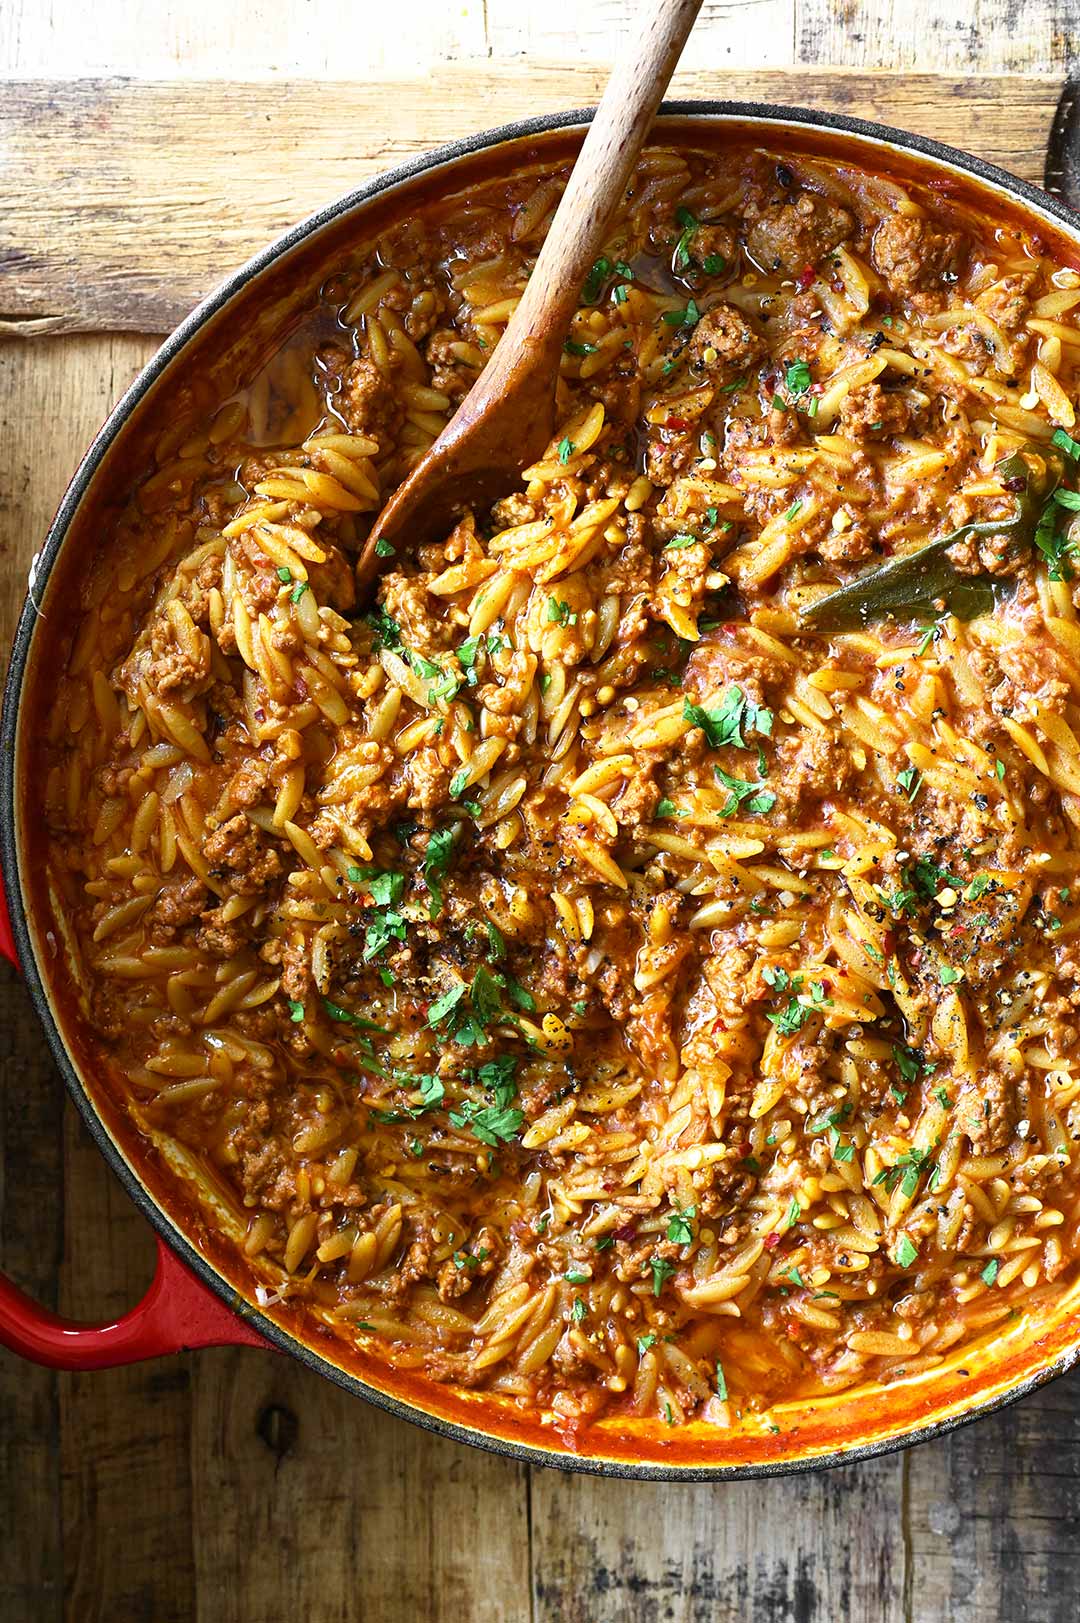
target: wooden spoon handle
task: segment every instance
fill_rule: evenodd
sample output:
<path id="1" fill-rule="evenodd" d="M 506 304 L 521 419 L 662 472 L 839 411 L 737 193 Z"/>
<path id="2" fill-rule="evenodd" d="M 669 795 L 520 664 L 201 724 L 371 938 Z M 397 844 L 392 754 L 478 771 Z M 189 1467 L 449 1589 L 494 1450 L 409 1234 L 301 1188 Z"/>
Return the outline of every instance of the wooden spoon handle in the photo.
<path id="1" fill-rule="evenodd" d="M 606 228 L 622 197 L 641 148 L 703 0 L 643 0 L 641 25 L 620 53 L 522 297 L 491 360 L 476 388 L 485 395 L 501 393 L 504 373 L 529 371 L 542 362 L 536 348 L 544 350 L 544 361 L 554 369 L 570 320 L 580 301 L 581 286 L 602 245 Z M 522 367 L 523 351 L 534 351 Z"/>

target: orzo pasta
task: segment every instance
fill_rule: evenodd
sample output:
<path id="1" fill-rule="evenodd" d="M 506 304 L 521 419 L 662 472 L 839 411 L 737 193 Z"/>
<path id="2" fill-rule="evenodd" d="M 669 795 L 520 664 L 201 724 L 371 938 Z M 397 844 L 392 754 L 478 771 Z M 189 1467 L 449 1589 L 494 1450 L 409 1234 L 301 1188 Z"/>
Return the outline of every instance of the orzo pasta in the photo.
<path id="1" fill-rule="evenodd" d="M 170 424 L 93 577 L 48 728 L 50 863 L 74 922 L 91 1015 L 134 1119 L 210 1175 L 268 1299 L 295 1300 L 397 1365 L 555 1415 L 570 1432 L 623 1407 L 660 1422 L 749 1423 L 779 1401 L 919 1374 L 1071 1283 L 1078 1248 L 1080 1097 L 1080 640 L 1072 536 L 1080 276 L 1029 236 L 852 168 L 746 149 L 718 155 L 650 149 L 568 334 L 552 445 L 495 510 L 449 517 L 445 540 L 387 560 L 375 605 L 356 605 L 352 566 L 372 515 L 466 394 L 515 305 L 565 177 L 518 175 L 393 228 L 325 285 L 322 305 L 250 384 L 208 418 Z M 914 592 L 845 619 L 814 605 L 865 572 L 959 531 Z"/>

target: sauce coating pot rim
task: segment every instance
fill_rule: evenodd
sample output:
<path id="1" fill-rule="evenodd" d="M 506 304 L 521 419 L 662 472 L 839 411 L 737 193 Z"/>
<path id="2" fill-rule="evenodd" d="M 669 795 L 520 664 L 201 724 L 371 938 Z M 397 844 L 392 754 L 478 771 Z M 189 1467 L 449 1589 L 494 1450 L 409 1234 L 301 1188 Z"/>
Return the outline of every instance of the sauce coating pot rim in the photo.
<path id="1" fill-rule="evenodd" d="M 235 1310 L 238 1290 L 250 1299 L 231 1248 L 191 1214 L 185 1227 L 153 1187 L 167 1182 L 133 1129 L 84 1078 L 87 1063 L 70 1031 L 62 1031 L 54 982 L 59 945 L 39 923 L 22 801 L 31 749 L 19 730 L 28 678 L 49 644 L 49 622 L 37 608 L 77 517 L 114 445 L 158 392 L 155 386 L 231 304 L 302 249 L 354 222 L 413 182 L 454 186 L 455 169 L 514 145 L 513 162 L 533 161 L 589 122 L 592 110 L 575 110 L 524 120 L 463 139 L 399 166 L 310 216 L 253 257 L 204 300 L 169 337 L 115 406 L 72 479 L 30 573 L 30 592 L 15 635 L 0 724 L 0 859 L 20 962 L 54 1059 L 91 1136 L 135 1203 L 161 1237 L 205 1286 Z M 863 1459 L 929 1440 L 1024 1397 L 1080 1360 L 1080 1314 L 1062 1307 L 1024 1346 L 1002 1358 L 980 1349 L 966 1361 L 980 1369 L 941 1371 L 940 1394 L 914 1381 L 893 1384 L 888 1402 L 874 1388 L 871 1419 L 828 1422 L 830 1406 L 866 1403 L 867 1389 L 807 1404 L 808 1413 L 825 1411 L 824 1436 L 801 1438 L 799 1425 L 759 1437 L 693 1426 L 660 1437 L 655 1422 L 606 1422 L 591 1431 L 581 1452 L 534 1416 L 526 1419 L 481 1394 L 449 1393 L 432 1382 L 405 1376 L 374 1357 L 354 1357 L 306 1318 L 282 1312 L 273 1317 L 246 1303 L 241 1317 L 275 1348 L 376 1405 L 444 1436 L 529 1462 L 624 1478 L 697 1481 L 781 1475 Z M 752 103 L 693 101 L 664 103 L 652 138 L 702 143 L 758 139 L 774 144 L 790 134 L 794 147 L 819 145 L 831 158 L 875 168 L 898 163 L 932 184 L 935 178 L 1069 242 L 1080 263 L 1080 222 L 1061 202 L 989 164 L 935 141 L 844 115 Z"/>

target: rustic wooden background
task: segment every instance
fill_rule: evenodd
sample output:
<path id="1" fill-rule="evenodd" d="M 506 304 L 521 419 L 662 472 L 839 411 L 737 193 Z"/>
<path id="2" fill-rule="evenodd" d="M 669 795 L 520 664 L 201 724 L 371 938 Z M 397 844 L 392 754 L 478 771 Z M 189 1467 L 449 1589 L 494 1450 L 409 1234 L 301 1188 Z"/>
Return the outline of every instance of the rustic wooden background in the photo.
<path id="1" fill-rule="evenodd" d="M 18 1623 L 669 1623 L 1070 1623 L 1080 1617 L 1080 1375 L 941 1443 L 824 1475 L 718 1488 L 614 1484 L 531 1469 L 441 1442 L 368 1408 L 276 1356 L 217 1350 L 89 1377 L 56 1377 L 0 1355 L 0 1621 Z M 6 647 L 37 542 L 79 454 L 111 403 L 190 303 L 274 230 L 405 154 L 521 113 L 591 101 L 633 0 L 414 0 L 408 9 L 374 0 L 0 0 L 0 646 Z M 851 109 L 954 140 L 1038 181 L 1050 118 L 1074 46 L 1080 0 L 707 0 L 677 90 L 684 94 L 739 94 Z M 150 1236 L 87 1141 L 63 1095 L 16 978 L 0 982 L 0 1263 L 45 1302 L 87 1320 L 116 1314 L 136 1300 L 152 1268 Z"/>

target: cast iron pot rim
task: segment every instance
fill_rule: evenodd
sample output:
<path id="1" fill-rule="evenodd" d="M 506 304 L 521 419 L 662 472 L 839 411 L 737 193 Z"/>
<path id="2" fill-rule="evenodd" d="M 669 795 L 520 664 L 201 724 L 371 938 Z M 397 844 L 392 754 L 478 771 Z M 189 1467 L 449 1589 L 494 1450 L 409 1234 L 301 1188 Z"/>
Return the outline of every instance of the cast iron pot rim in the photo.
<path id="1" fill-rule="evenodd" d="M 12 928 L 30 997 L 66 1086 L 94 1142 L 140 1212 L 198 1279 L 276 1348 L 352 1393 L 437 1435 L 527 1463 L 622 1479 L 680 1482 L 710 1482 L 783 1476 L 869 1459 L 933 1440 L 1021 1399 L 1068 1370 L 1080 1357 L 1080 1346 L 1064 1353 L 1007 1391 L 990 1396 L 962 1414 L 929 1422 L 896 1436 L 806 1458 L 738 1465 L 675 1466 L 576 1454 L 504 1438 L 407 1403 L 343 1369 L 239 1298 L 236 1290 L 190 1242 L 164 1208 L 154 1200 L 109 1133 L 75 1067 L 54 1016 L 31 939 L 24 904 L 16 829 L 15 752 L 20 696 L 38 614 L 28 596 L 15 632 L 0 721 L 0 860 Z M 471 135 L 413 158 L 327 205 L 286 231 L 225 279 L 173 331 L 115 405 L 78 466 L 31 568 L 31 584 L 43 587 L 59 555 L 69 527 L 111 444 L 152 386 L 203 325 L 266 268 L 333 221 L 407 181 L 487 148 L 589 123 L 595 109 L 586 108 L 535 116 Z M 987 162 L 938 141 L 851 116 L 756 102 L 688 100 L 662 103 L 659 117 L 824 129 L 914 153 L 960 171 L 1049 216 L 1079 238 L 1077 216 L 1053 196 Z"/>

